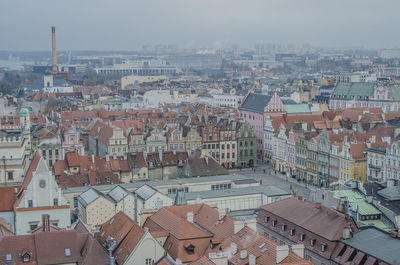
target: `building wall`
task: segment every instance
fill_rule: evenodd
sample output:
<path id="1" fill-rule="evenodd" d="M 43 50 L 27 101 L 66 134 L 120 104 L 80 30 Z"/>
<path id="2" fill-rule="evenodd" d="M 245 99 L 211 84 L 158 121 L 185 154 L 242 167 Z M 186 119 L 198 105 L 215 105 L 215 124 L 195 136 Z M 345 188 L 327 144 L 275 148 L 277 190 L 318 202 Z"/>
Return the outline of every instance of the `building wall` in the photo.
<path id="1" fill-rule="evenodd" d="M 158 241 L 147 231 L 143 236 L 140 241 L 138 246 L 134 249 L 134 251 L 124 263 L 124 265 L 146 265 L 145 260 L 148 259 L 152 259 L 152 263 L 150 264 L 153 264 L 159 260 L 164 256 L 165 252 L 165 251 Z"/>
<path id="2" fill-rule="evenodd" d="M 81 210 L 85 212 L 84 216 L 86 216 L 84 220 L 86 224 L 94 226 L 97 225 L 102 224 L 112 217 L 116 213 L 114 204 L 103 197 L 100 197 L 94 201 L 88 205 L 87 204 L 86 208 L 82 207 Z"/>
<path id="3" fill-rule="evenodd" d="M 264 140 L 264 115 L 258 113 L 241 110 L 240 113 L 242 119 L 250 125 L 253 129 L 255 133 L 257 141 L 258 158 L 262 159 Z"/>
<path id="4" fill-rule="evenodd" d="M 16 230 L 16 235 L 21 235 L 28 234 L 28 232 L 32 230 L 30 225 L 34 225 L 38 226 L 42 225 L 42 214 L 50 214 L 50 224 L 55 224 L 61 228 L 66 228 L 70 227 L 71 223 L 71 219 L 69 207 L 67 208 L 61 208 L 37 210 L 33 208 L 26 211 L 21 211 L 17 210 L 15 218 Z"/>
<path id="5" fill-rule="evenodd" d="M 135 211 L 134 206 L 135 206 L 134 202 L 135 198 L 134 198 L 133 194 L 128 194 L 125 198 L 118 202 L 115 206 L 115 213 L 117 213 L 120 211 L 124 212 L 127 215 L 133 220 L 134 220 L 134 215 Z"/>

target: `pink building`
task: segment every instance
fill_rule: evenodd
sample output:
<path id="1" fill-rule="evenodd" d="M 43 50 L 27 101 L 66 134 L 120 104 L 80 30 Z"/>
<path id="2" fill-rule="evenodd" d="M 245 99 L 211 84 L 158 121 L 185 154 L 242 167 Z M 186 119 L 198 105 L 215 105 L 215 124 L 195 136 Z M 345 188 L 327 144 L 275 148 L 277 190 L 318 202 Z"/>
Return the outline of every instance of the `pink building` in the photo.
<path id="1" fill-rule="evenodd" d="M 79 155 L 84 155 L 84 147 L 82 142 L 80 139 L 80 134 L 73 128 L 70 129 L 65 131 L 64 134 L 64 139 L 62 145 L 63 158 L 61 159 L 65 159 L 65 154 L 70 151 L 74 151 Z"/>
<path id="2" fill-rule="evenodd" d="M 265 109 L 270 101 L 271 96 L 252 93 L 248 93 L 245 97 L 242 102 L 241 106 L 239 107 L 240 115 L 241 120 L 245 121 L 250 124 L 254 131 L 257 139 L 257 147 L 258 153 L 257 157 L 261 159 L 263 158 L 264 132 L 265 117 L 264 115 Z"/>

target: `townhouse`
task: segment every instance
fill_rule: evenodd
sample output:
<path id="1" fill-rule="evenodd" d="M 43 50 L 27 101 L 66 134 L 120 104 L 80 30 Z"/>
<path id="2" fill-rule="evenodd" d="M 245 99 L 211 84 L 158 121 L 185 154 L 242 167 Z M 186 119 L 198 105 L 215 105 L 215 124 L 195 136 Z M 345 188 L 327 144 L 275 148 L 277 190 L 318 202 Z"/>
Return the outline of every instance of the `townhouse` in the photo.
<path id="1" fill-rule="evenodd" d="M 317 265 L 324 264 L 337 264 L 334 260 L 333 254 L 341 239 L 350 239 L 351 235 L 358 232 L 357 227 L 352 219 L 343 214 L 329 208 L 323 206 L 319 203 L 304 201 L 294 198 L 288 198 L 283 200 L 260 207 L 260 211 L 257 218 L 257 231 L 263 234 L 268 238 L 281 245 L 285 245 L 304 244 L 305 250 L 305 259 Z"/>

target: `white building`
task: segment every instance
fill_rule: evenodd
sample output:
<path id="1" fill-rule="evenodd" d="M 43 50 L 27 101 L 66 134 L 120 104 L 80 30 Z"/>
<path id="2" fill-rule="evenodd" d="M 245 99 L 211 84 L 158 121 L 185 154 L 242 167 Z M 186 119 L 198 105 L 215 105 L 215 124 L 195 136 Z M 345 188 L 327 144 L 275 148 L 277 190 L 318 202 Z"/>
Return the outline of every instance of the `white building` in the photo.
<path id="1" fill-rule="evenodd" d="M 50 224 L 62 228 L 67 228 L 71 226 L 70 206 L 64 197 L 60 188 L 55 180 L 55 178 L 47 166 L 46 162 L 37 151 L 32 160 L 27 173 L 22 184 L 14 204 L 15 227 L 15 231 L 17 235 L 25 234 L 41 225 L 42 219 L 42 215 L 47 214 L 50 216 Z"/>
<path id="2" fill-rule="evenodd" d="M 43 91 L 47 93 L 69 93 L 74 92 L 73 88 L 69 83 L 62 79 L 56 79 L 55 81 L 52 74 L 47 74 L 45 75 L 44 76 L 44 82 Z"/>
<path id="3" fill-rule="evenodd" d="M 29 161 L 31 157 L 30 113 L 26 108 L 21 109 L 19 117 L 1 117 L 0 130 L 0 158 L 1 162 L 0 173 L 0 185 L 13 185 L 22 183 L 24 179 L 24 175 L 29 165 Z"/>

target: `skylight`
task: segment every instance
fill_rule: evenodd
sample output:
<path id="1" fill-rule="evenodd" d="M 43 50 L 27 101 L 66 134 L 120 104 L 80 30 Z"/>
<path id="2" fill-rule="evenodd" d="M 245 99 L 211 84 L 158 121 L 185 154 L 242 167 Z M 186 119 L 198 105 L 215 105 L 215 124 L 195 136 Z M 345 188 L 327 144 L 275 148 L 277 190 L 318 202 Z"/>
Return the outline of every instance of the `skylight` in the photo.
<path id="1" fill-rule="evenodd" d="M 267 248 L 263 248 L 261 251 L 263 254 L 269 249 Z"/>
<path id="2" fill-rule="evenodd" d="M 12 261 L 12 255 L 9 253 L 7 253 L 6 256 L 6 261 Z"/>
<path id="3" fill-rule="evenodd" d="M 262 243 L 259 247 L 259 249 L 263 248 L 266 244 L 266 242 Z"/>
<path id="4" fill-rule="evenodd" d="M 65 248 L 65 255 L 66 257 L 70 257 L 71 255 L 71 249 L 69 248 Z"/>

